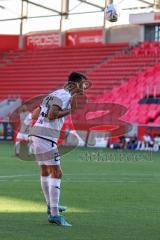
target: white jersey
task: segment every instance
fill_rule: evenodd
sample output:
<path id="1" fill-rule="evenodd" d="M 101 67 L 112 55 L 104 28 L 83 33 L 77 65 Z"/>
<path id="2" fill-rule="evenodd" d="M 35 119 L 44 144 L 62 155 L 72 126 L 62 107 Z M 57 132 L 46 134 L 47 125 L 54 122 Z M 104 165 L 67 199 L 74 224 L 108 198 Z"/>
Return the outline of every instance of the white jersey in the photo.
<path id="1" fill-rule="evenodd" d="M 62 89 L 60 89 L 53 92 L 44 98 L 42 103 L 40 107 L 41 107 L 41 110 L 38 118 L 34 126 L 31 131 L 31 133 L 30 135 L 40 136 L 44 138 L 52 140 L 56 142 L 57 142 L 62 127 L 65 120 L 65 117 L 59 118 L 54 120 L 50 120 L 47 118 L 47 114 L 51 106 L 55 105 L 59 106 L 62 110 L 71 108 L 70 104 L 71 100 L 71 95 L 68 90 Z"/>

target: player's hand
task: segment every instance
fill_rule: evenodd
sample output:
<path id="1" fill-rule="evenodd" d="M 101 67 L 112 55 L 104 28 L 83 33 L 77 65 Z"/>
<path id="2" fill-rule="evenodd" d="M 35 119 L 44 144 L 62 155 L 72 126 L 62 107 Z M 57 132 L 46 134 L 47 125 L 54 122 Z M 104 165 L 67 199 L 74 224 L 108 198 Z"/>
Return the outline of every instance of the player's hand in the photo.
<path id="1" fill-rule="evenodd" d="M 38 107 L 34 109 L 32 113 L 32 118 L 33 120 L 37 120 L 39 116 L 40 112 L 40 107 Z"/>

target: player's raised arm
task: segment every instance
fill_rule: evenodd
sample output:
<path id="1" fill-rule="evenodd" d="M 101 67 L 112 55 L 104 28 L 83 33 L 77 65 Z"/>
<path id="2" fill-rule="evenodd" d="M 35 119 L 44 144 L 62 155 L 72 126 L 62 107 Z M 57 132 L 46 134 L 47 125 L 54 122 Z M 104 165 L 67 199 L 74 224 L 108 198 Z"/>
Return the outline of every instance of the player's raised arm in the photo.
<path id="1" fill-rule="evenodd" d="M 64 117 L 70 114 L 70 109 L 60 110 L 62 109 L 58 106 L 54 105 L 51 107 L 50 107 L 47 117 L 50 121 L 54 120 L 55 119 Z"/>
<path id="2" fill-rule="evenodd" d="M 76 93 L 73 97 L 72 95 L 71 106 L 71 108 L 62 110 L 60 107 L 61 106 L 55 105 L 54 105 L 51 107 L 50 108 L 48 112 L 47 117 L 49 120 L 53 120 L 55 119 L 64 117 L 70 114 L 75 112 L 77 108 L 77 98 Z"/>
<path id="3" fill-rule="evenodd" d="M 32 118 L 33 120 L 37 120 L 39 116 L 41 110 L 40 107 L 37 107 L 37 108 L 33 110 L 32 114 Z"/>

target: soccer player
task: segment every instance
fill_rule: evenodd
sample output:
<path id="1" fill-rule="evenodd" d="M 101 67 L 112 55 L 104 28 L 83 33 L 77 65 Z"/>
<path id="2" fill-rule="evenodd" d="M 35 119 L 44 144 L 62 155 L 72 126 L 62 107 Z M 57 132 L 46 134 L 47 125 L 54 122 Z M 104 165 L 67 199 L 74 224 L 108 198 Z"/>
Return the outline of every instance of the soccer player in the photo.
<path id="1" fill-rule="evenodd" d="M 59 214 L 59 209 L 60 187 L 62 175 L 62 172 L 60 164 L 60 156 L 58 152 L 57 143 L 58 138 L 66 116 L 74 112 L 75 112 L 77 105 L 76 98 L 78 94 L 83 94 L 88 82 L 86 76 L 80 73 L 74 72 L 69 75 L 67 83 L 64 88 L 57 90 L 45 97 L 42 102 L 41 106 L 35 109 L 32 114 L 32 118 L 36 120 L 36 121 L 30 133 L 30 139 L 32 143 L 32 147 L 37 161 L 40 166 L 40 173 L 41 185 L 48 207 L 48 222 L 64 226 L 73 226 L 67 222 L 62 215 Z"/>
<path id="2" fill-rule="evenodd" d="M 20 129 L 18 133 L 17 134 L 15 144 L 15 152 L 18 157 L 20 153 L 21 142 L 25 141 L 28 142 L 28 149 L 28 154 L 31 154 L 32 152 L 32 150 L 29 142 L 27 141 L 29 140 L 28 136 L 30 125 L 31 127 L 32 119 L 32 113 L 28 111 L 27 107 L 26 105 L 22 105 L 22 107 L 20 109 Z"/>

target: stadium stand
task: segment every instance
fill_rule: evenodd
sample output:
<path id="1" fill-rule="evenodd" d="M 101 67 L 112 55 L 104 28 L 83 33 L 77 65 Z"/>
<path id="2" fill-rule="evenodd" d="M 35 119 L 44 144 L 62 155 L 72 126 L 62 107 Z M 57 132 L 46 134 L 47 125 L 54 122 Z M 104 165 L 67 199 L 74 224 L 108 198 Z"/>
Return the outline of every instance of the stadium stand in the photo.
<path id="1" fill-rule="evenodd" d="M 63 85 L 67 75 L 72 71 L 79 71 L 86 72 L 99 64 L 103 61 L 107 61 L 115 55 L 124 50 L 128 48 L 128 44 L 124 43 L 119 44 L 109 44 L 105 46 L 98 47 L 64 48 L 51 49 L 29 50 L 22 54 L 17 58 L 8 63 L 0 68 L 0 78 L 1 84 L 0 95 L 4 98 L 8 96 L 8 94 L 20 95 L 22 99 L 26 99 L 32 97 L 36 95 L 45 93 Z"/>
<path id="2" fill-rule="evenodd" d="M 3 52 L 5 51 L 0 51 L 0 67 L 4 66 L 5 64 L 10 62 L 21 55 L 23 52 L 22 50 L 9 50 L 11 51 L 7 51 Z"/>
<path id="3" fill-rule="evenodd" d="M 155 126 L 160 124 L 160 104 L 153 103 L 147 104 L 140 104 L 139 101 L 144 97 L 148 98 L 147 94 L 149 88 L 150 94 L 154 97 L 158 99 L 160 96 L 160 89 L 159 85 L 160 81 L 160 63 L 158 62 L 160 58 L 160 52 L 158 47 L 159 43 L 152 42 L 150 43 L 147 42 L 142 44 L 139 48 L 133 49 L 129 56 L 121 57 L 118 59 L 120 60 L 118 65 L 122 68 L 117 70 L 121 76 L 123 73 L 123 67 L 126 74 L 130 69 L 130 77 L 128 78 L 128 82 L 124 83 L 120 86 L 115 88 L 108 93 L 106 92 L 103 96 L 96 99 L 96 101 L 103 102 L 109 102 L 121 104 L 129 109 L 122 119 L 132 123 L 146 124 Z M 136 76 L 134 76 L 134 72 L 132 72 L 132 67 L 134 67 L 135 74 L 139 74 Z M 122 61 L 124 65 L 121 64 L 121 59 Z M 115 63 L 115 70 L 117 65 Z M 156 97 L 154 95 L 156 91 Z"/>
<path id="4" fill-rule="evenodd" d="M 124 119 L 132 123 L 151 124 L 159 124 L 159 104 L 140 104 L 139 102 L 146 94 L 148 86 L 151 90 L 154 86 L 159 86 L 159 64 L 158 62 L 160 58 L 159 43 L 155 42 L 145 42 L 134 46 L 130 46 L 126 43 L 112 44 L 108 44 L 104 46 L 93 47 L 63 48 L 49 49 L 29 50 L 18 55 L 16 51 L 12 56 L 16 53 L 17 57 L 6 63 L 0 67 L 0 77 L 1 85 L 0 94 L 2 98 L 6 98 L 9 95 L 13 94 L 19 96 L 24 100 L 37 95 L 45 93 L 62 86 L 67 75 L 72 71 L 78 71 L 85 72 L 90 80 L 92 81 L 92 87 L 89 91 L 88 96 L 93 99 L 97 99 L 101 101 L 113 102 L 122 104 L 128 108 L 128 111 L 124 117 Z M 158 89 L 156 94 L 160 94 L 160 89 Z"/>
<path id="5" fill-rule="evenodd" d="M 93 88 L 98 86 L 99 89 L 101 93 L 105 93 L 112 90 L 114 87 L 119 86 L 130 79 L 131 77 L 136 76 L 141 72 L 142 72 L 155 65 L 156 63 L 160 58 L 160 56 L 156 54 L 153 54 L 156 52 L 157 44 L 152 43 L 150 44 L 147 42 L 134 47 L 133 48 L 132 50 L 128 49 L 128 51 L 124 51 L 123 53 L 118 54 L 113 58 L 107 61 L 106 61 L 93 69 L 88 73 L 89 78 L 92 80 L 93 84 Z M 148 46 L 149 44 L 150 48 L 149 52 L 148 50 Z M 148 52 L 146 54 L 146 48 Z"/>

